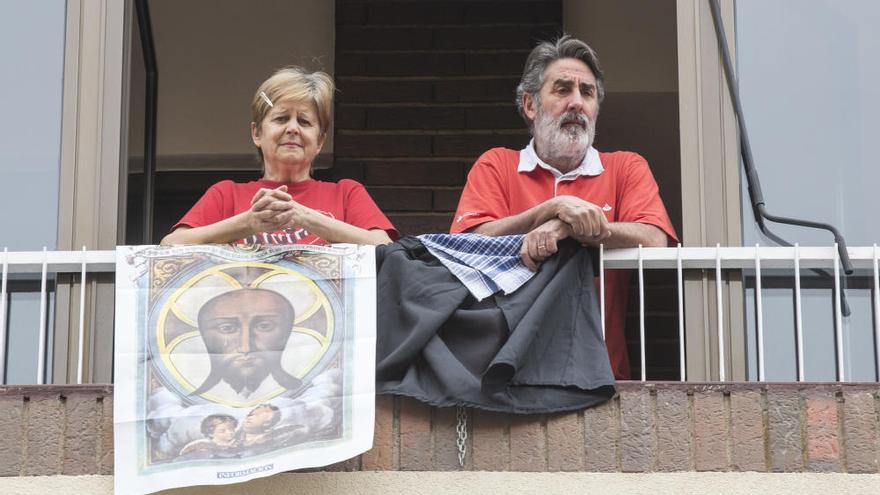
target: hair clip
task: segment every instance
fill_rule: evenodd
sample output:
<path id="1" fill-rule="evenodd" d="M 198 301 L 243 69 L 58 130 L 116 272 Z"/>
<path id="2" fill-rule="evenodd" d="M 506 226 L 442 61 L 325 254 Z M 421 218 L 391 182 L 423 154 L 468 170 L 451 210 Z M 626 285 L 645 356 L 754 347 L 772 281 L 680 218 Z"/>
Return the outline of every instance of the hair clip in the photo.
<path id="1" fill-rule="evenodd" d="M 268 97 L 265 92 L 262 91 L 259 93 L 261 98 L 267 103 L 270 108 L 273 108 L 274 106 L 272 102 Z"/>

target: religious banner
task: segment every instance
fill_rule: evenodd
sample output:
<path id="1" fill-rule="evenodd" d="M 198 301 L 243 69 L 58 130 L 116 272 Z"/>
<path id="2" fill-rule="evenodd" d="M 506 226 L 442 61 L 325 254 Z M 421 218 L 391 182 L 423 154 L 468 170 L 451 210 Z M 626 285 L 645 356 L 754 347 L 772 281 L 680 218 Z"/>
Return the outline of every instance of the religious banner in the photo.
<path id="1" fill-rule="evenodd" d="M 370 449 L 373 437 L 375 352 L 375 262 L 373 246 L 274 246 L 261 248 L 213 245 L 177 247 L 118 247 L 117 252 L 114 417 L 115 457 L 115 494 L 143 494 L 181 486 L 235 483 L 288 470 L 322 466 L 348 459 Z"/>

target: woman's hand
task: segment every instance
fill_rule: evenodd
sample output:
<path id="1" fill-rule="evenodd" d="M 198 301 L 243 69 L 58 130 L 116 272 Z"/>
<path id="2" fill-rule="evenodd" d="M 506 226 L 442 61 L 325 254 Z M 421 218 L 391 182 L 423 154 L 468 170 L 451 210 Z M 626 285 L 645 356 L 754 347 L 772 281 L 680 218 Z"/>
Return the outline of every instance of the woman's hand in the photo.
<path id="1" fill-rule="evenodd" d="M 259 189 L 252 199 L 251 208 L 248 213 L 248 227 L 254 233 L 271 232 L 285 228 L 292 222 L 296 214 L 295 209 L 303 207 L 292 200 L 292 196 L 287 193 L 287 187 L 283 185 L 275 189 L 263 188 Z"/>

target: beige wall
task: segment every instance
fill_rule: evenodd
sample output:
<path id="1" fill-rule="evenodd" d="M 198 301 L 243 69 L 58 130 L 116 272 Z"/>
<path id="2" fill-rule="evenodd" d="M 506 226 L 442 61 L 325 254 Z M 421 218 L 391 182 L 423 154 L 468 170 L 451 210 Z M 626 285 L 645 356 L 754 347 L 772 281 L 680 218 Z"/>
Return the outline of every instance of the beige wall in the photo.
<path id="1" fill-rule="evenodd" d="M 355 495 L 372 494 L 381 495 L 423 493 L 458 495 L 470 493 L 541 494 L 565 494 L 590 493 L 639 495 L 680 494 L 700 495 L 709 493 L 730 495 L 763 493 L 808 495 L 851 494 L 876 494 L 880 475 L 797 473 L 661 473 L 641 474 L 595 473 L 431 472 L 362 472 L 358 473 L 312 473 L 282 474 L 246 483 L 219 487 L 201 487 L 163 491 L 164 494 L 209 495 L 228 495 L 245 493 L 274 494 L 336 494 Z M 53 476 L 37 477 L 0 478 L 0 492 L 20 495 L 58 493 L 113 494 L 113 478 L 109 476 Z"/>
<path id="2" fill-rule="evenodd" d="M 678 92 L 676 45 L 676 0 L 623 0 L 607 1 L 585 0 L 563 0 L 563 14 L 565 31 L 587 42 L 598 52 L 606 78 L 606 90 L 610 92 Z"/>
<path id="3" fill-rule="evenodd" d="M 675 0 L 563 0 L 563 22 L 565 31 L 587 42 L 598 52 L 605 77 L 606 95 L 598 124 L 596 147 L 602 151 L 625 150 L 638 152 L 646 158 L 660 187 L 661 195 L 677 232 L 681 233 L 681 176 L 679 147 L 677 25 Z"/>
<path id="4" fill-rule="evenodd" d="M 296 64 L 333 73 L 334 61 L 334 2 L 323 0 L 249 0 L 152 0 L 150 4 L 159 72 L 158 155 L 250 154 L 254 151 L 250 137 L 250 103 L 254 90 L 274 69 L 287 65 Z M 333 152 L 332 135 L 325 146 L 325 151 Z"/>

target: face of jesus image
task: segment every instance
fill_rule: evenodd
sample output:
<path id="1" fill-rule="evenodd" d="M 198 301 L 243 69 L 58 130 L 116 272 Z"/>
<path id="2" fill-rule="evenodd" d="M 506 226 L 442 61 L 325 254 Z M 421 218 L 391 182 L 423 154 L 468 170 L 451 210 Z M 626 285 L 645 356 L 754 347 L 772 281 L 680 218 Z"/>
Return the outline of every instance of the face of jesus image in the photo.
<path id="1" fill-rule="evenodd" d="M 281 366 L 281 358 L 292 329 L 295 317 L 293 306 L 285 297 L 274 291 L 262 289 L 245 288 L 230 291 L 210 299 L 200 309 L 198 315 L 198 328 L 210 358 L 211 370 L 209 375 L 195 393 L 199 394 L 224 381 L 236 392 L 246 396 L 258 388 L 270 374 L 285 388 L 298 388 L 300 381 L 283 370 Z"/>

